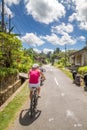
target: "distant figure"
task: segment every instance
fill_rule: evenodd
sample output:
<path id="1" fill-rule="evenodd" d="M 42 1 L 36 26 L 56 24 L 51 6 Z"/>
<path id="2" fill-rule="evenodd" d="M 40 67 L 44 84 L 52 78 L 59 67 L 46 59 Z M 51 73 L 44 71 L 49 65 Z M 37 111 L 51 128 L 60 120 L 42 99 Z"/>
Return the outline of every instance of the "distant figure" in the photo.
<path id="1" fill-rule="evenodd" d="M 76 74 L 77 74 L 76 70 L 72 70 L 73 82 L 75 83 Z"/>
<path id="2" fill-rule="evenodd" d="M 40 82 L 40 86 L 42 86 L 45 79 L 45 77 L 44 79 L 41 75 Z M 46 71 L 40 64 L 40 67 L 39 68 L 42 73 Z"/>
<path id="3" fill-rule="evenodd" d="M 87 73 L 84 74 L 84 79 L 85 87 L 87 87 Z"/>

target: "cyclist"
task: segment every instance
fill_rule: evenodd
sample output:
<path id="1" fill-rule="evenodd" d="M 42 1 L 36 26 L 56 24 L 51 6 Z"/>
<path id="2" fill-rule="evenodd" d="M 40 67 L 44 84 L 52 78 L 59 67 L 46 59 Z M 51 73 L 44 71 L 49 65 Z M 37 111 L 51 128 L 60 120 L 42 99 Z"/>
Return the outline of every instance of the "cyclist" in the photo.
<path id="1" fill-rule="evenodd" d="M 44 79 L 41 75 L 40 82 L 40 86 L 44 85 L 43 84 Z M 39 68 L 42 73 L 46 71 L 45 70 L 42 66 L 41 64 L 39 67 Z"/>
<path id="2" fill-rule="evenodd" d="M 30 98 L 31 100 L 32 92 L 32 87 L 37 87 L 38 93 L 38 97 L 40 97 L 40 79 L 41 75 L 45 80 L 45 78 L 44 74 L 40 71 L 39 66 L 38 64 L 33 64 L 32 69 L 31 68 L 28 74 L 29 82 L 30 94 Z"/>
<path id="3" fill-rule="evenodd" d="M 76 77 L 77 73 L 76 70 L 72 70 L 73 82 L 74 84 L 75 82 Z"/>

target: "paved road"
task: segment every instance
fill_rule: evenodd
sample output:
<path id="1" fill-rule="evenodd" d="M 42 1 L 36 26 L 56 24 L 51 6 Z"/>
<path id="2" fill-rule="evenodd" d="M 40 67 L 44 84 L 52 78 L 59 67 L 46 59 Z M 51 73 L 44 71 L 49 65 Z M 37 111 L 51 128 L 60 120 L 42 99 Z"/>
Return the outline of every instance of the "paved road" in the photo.
<path id="1" fill-rule="evenodd" d="M 39 100 L 38 108 L 38 112 L 36 114 L 35 118 L 31 119 L 30 118 L 28 113 L 29 103 L 27 102 L 23 109 L 20 112 L 17 119 L 14 123 L 9 130 L 87 130 L 87 92 L 83 92 L 85 91 L 80 87 L 75 86 L 69 78 L 59 70 L 51 66 L 46 66 L 46 70 L 45 75 L 47 80 L 45 82 L 41 92 L 41 97 Z"/>

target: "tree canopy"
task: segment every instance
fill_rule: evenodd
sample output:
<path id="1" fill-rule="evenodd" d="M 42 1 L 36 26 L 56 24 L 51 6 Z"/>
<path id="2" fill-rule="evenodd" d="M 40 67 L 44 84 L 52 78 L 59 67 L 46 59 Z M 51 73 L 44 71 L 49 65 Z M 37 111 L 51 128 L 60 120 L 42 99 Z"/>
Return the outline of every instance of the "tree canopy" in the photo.
<path id="1" fill-rule="evenodd" d="M 22 44 L 20 40 L 13 34 L 9 34 L 1 32 L 0 33 L 0 65 L 4 65 L 6 67 L 11 67 L 14 61 L 15 60 L 20 56 L 20 52 L 22 48 Z"/>

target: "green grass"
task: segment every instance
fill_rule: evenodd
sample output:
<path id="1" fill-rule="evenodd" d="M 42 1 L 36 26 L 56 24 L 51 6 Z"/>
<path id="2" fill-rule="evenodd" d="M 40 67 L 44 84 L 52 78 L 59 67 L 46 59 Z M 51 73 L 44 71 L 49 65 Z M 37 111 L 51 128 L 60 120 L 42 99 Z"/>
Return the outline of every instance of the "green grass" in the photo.
<path id="1" fill-rule="evenodd" d="M 61 68 L 57 66 L 55 66 L 64 72 L 70 79 L 73 79 L 72 74 L 68 69 L 61 67 Z"/>
<path id="2" fill-rule="evenodd" d="M 10 103 L 5 107 L 3 111 L 0 112 L 0 130 L 5 130 L 9 125 L 15 118 L 18 111 L 19 109 L 20 111 L 20 109 L 24 103 L 24 102 L 28 99 L 29 91 L 26 83 L 25 85 L 21 91 L 20 90 L 20 94 L 19 92 Z"/>
<path id="3" fill-rule="evenodd" d="M 73 79 L 72 74 L 71 72 L 64 68 L 60 69 L 70 78 Z"/>

